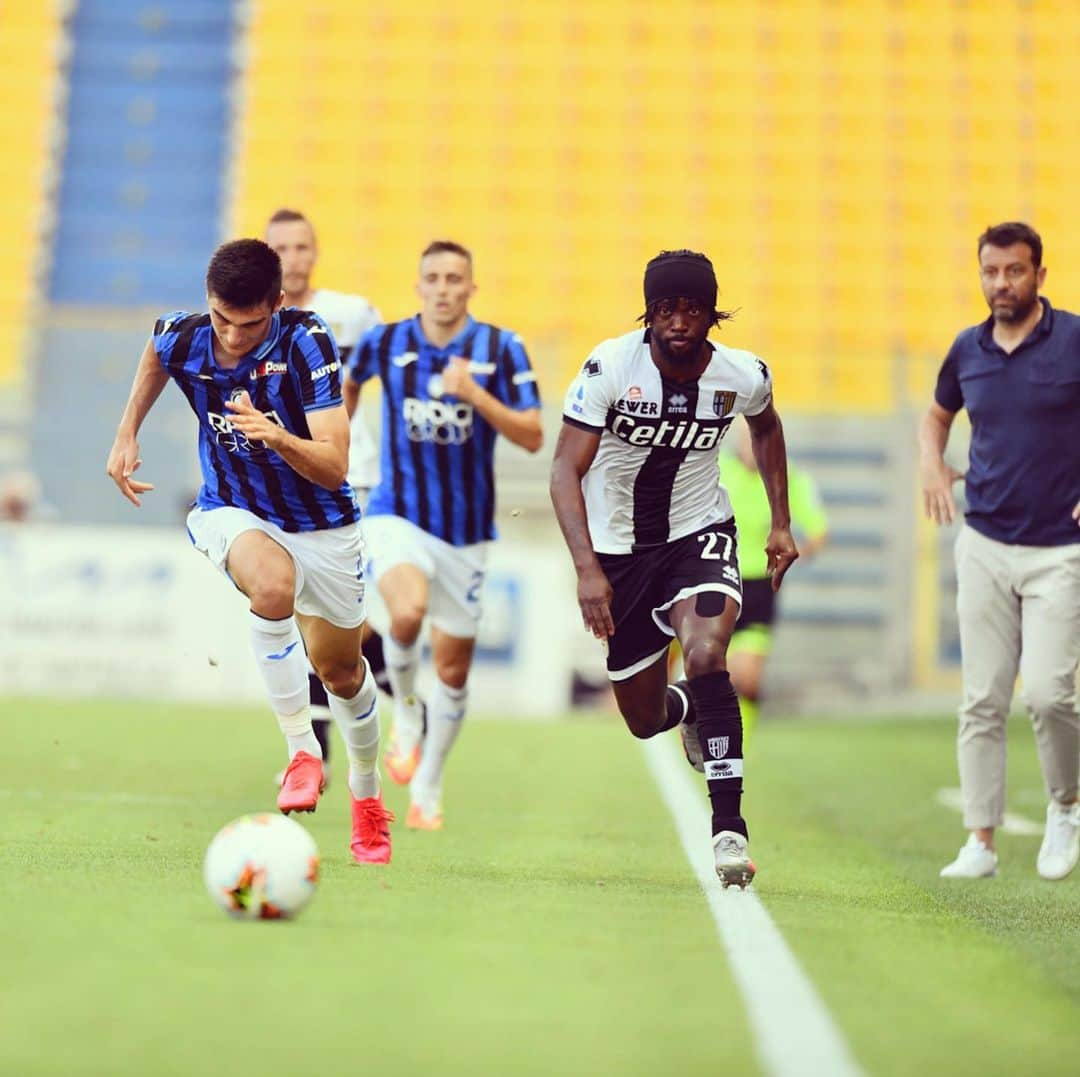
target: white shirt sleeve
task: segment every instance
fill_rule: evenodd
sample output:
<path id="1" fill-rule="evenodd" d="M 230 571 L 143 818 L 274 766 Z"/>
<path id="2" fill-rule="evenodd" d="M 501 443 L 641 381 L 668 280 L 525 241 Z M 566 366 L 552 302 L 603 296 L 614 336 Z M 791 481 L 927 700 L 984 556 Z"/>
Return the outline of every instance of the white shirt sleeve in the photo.
<path id="1" fill-rule="evenodd" d="M 772 401 L 772 379 L 768 366 L 759 357 L 748 353 L 748 357 L 752 360 L 752 388 L 746 405 L 744 409 L 744 415 L 755 416 L 761 414 Z"/>
<path id="2" fill-rule="evenodd" d="M 605 428 L 609 411 L 614 397 L 612 391 L 612 358 L 609 354 L 605 356 L 603 348 L 598 348 L 588 359 L 568 389 L 564 403 L 563 417 L 574 423 L 601 431 Z"/>

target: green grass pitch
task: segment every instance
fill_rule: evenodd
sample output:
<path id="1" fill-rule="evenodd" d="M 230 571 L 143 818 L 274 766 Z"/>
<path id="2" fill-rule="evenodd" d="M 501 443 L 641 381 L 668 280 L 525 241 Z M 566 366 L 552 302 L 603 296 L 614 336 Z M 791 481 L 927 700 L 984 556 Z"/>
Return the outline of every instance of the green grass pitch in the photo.
<path id="1" fill-rule="evenodd" d="M 346 794 L 340 768 L 316 815 L 300 817 L 321 847 L 322 879 L 315 900 L 295 923 L 238 923 L 220 913 L 202 888 L 201 865 L 206 844 L 220 825 L 239 814 L 273 807 L 272 774 L 284 761 L 279 736 L 267 712 L 153 704 L 0 700 L 6 741 L 0 780 L 0 1074 L 34 1075 L 397 1074 L 713 1074 L 760 1072 L 744 1009 L 715 929 L 638 746 L 615 719 L 581 715 L 550 723 L 470 719 L 451 764 L 446 793 L 447 828 L 437 835 L 394 828 L 394 862 L 387 868 L 358 868 L 349 862 Z M 1061 884 L 1044 883 L 1033 870 L 1038 838 L 1001 835 L 1001 878 L 971 884 L 940 880 L 936 873 L 963 840 L 959 817 L 934 801 L 938 788 L 956 785 L 952 719 L 881 722 L 778 721 L 762 725 L 749 759 L 746 802 L 760 895 L 867 1074 L 1053 1074 L 1073 1071 L 1080 1059 L 1080 871 Z M 1040 821 L 1045 808 L 1030 730 L 1023 720 L 1010 722 L 1010 809 Z M 388 785 L 387 800 L 403 820 L 405 792 Z"/>

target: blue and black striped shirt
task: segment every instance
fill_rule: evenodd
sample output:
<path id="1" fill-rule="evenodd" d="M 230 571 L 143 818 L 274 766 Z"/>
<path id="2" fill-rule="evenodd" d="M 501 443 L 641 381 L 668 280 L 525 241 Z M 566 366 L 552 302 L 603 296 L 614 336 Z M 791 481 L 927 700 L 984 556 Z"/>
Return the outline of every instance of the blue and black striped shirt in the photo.
<path id="1" fill-rule="evenodd" d="M 528 410 L 540 407 L 539 389 L 525 349 L 517 334 L 470 318 L 459 334 L 442 349 L 425 339 L 418 314 L 410 319 L 373 328 L 362 338 L 346 369 L 359 384 L 379 376 L 383 387 L 380 482 L 372 492 L 366 511 L 367 515 L 395 515 L 405 518 L 427 532 L 457 547 L 495 539 L 494 451 L 497 432 L 471 405 L 442 392 L 442 374 L 454 356 L 470 360 L 470 372 L 479 385 L 513 410 Z"/>
<path id="2" fill-rule="evenodd" d="M 342 405 L 341 367 L 334 338 L 325 323 L 313 312 L 290 308 L 275 313 L 267 339 L 232 369 L 222 369 L 213 355 L 213 332 L 208 314 L 169 313 L 157 321 L 152 340 L 161 365 L 182 389 L 199 421 L 199 451 L 203 482 L 195 503 L 206 510 L 230 505 L 244 509 L 290 533 L 330 529 L 356 522 L 361 516 L 348 482 L 331 492 L 296 473 L 281 456 L 233 428 L 225 402 L 247 391 L 254 407 L 298 437 L 311 438 L 306 413 Z"/>

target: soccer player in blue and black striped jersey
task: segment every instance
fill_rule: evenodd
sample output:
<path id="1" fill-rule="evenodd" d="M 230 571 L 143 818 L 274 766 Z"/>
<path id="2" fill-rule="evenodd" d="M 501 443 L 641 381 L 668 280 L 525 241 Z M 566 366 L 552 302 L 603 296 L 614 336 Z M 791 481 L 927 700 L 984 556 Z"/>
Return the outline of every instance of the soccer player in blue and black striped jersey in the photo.
<path id="1" fill-rule="evenodd" d="M 473 320 L 467 306 L 476 290 L 471 253 L 457 242 L 435 241 L 422 252 L 417 290 L 423 308 L 415 317 L 369 330 L 349 364 L 344 393 L 350 412 L 356 409 L 361 383 L 378 376 L 383 386 L 380 481 L 370 496 L 365 524 L 373 572 L 389 611 L 390 627 L 383 640 L 393 690 L 395 721 L 384 758 L 388 774 L 399 784 L 410 783 L 409 827 L 434 830 L 442 826 L 443 768 L 464 717 L 488 546 L 495 537 L 494 449 L 499 434 L 532 453 L 541 447 L 540 401 L 535 376 L 522 342 L 516 333 Z M 420 651 L 419 634 L 428 617 L 437 684 L 427 704 L 427 733 L 414 691 Z"/>
<path id="2" fill-rule="evenodd" d="M 360 511 L 346 477 L 350 427 L 341 394 L 341 366 L 333 336 L 317 314 L 282 308 L 282 267 L 278 255 L 262 240 L 244 239 L 222 245 L 212 256 L 206 277 L 209 314 L 170 313 L 159 319 L 144 350 L 107 465 L 108 474 L 134 505 L 154 486 L 133 477 L 141 463 L 137 436 L 145 417 L 171 378 L 185 394 L 198 420 L 202 484 L 187 523 L 191 540 L 249 600 L 252 647 L 291 758 L 277 803 L 282 812 L 315 810 L 322 784 L 321 748 L 312 730 L 305 649 L 326 688 L 332 713 L 344 737 L 350 762 L 354 859 L 364 863 L 385 863 L 390 859 L 389 814 L 381 799 L 377 767 L 379 732 L 375 682 L 359 651 L 365 612 Z"/>

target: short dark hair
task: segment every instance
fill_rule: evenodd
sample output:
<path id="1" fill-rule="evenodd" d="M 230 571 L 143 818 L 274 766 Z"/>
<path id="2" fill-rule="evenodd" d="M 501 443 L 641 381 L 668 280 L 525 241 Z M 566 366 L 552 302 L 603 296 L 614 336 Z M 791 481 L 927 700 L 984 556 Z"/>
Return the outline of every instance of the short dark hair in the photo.
<path id="1" fill-rule="evenodd" d="M 210 261 L 206 275 L 206 288 L 208 295 L 213 295 L 231 307 L 249 308 L 265 302 L 274 307 L 280 295 L 282 286 L 282 267 L 278 254 L 261 239 L 247 238 L 228 242 L 217 248 Z"/>
<path id="2" fill-rule="evenodd" d="M 647 272 L 651 268 L 662 267 L 666 264 L 682 260 L 690 260 L 701 263 L 702 268 L 707 267 L 711 278 L 712 274 L 712 262 L 704 253 L 685 249 L 662 250 L 648 263 Z M 720 311 L 714 304 L 711 314 L 711 325 L 715 326 L 734 317 L 735 311 Z M 639 316 L 637 320 L 642 322 L 647 326 L 651 324 L 654 318 L 656 310 L 662 300 L 648 305 L 644 313 Z M 715 279 L 711 283 L 710 291 L 715 291 Z"/>
<path id="3" fill-rule="evenodd" d="M 982 248 L 988 245 L 1001 248 L 1010 246 L 1016 243 L 1022 243 L 1028 245 L 1031 251 L 1033 265 L 1036 269 L 1041 266 L 1042 252 L 1042 241 L 1040 235 L 1026 223 L 1013 221 L 990 226 L 978 238 L 977 255 L 981 256 Z"/>
<path id="4" fill-rule="evenodd" d="M 442 253 L 453 253 L 465 258 L 471 269 L 473 260 L 470 250 L 456 242 L 448 240 L 435 240 L 428 244 L 421 254 L 421 260 L 427 256 Z"/>

